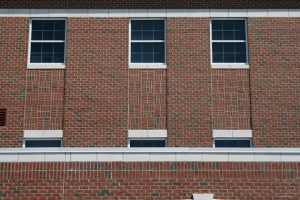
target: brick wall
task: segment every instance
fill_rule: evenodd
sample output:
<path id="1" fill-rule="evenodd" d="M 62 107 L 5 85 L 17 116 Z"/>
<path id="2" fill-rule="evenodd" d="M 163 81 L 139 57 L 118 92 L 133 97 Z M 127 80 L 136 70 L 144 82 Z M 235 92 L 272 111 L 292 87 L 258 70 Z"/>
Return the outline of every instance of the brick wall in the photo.
<path id="1" fill-rule="evenodd" d="M 252 1 L 254 0 L 213 0 L 209 1 L 205 0 L 171 0 L 167 1 L 157 0 L 148 0 L 144 1 L 136 0 L 95 0 L 46 0 L 42 1 L 38 0 L 16 0 L 12 1 L 8 0 L 2 0 L 0 3 L 0 7 L 5 8 L 113 8 L 117 9 L 124 8 L 131 9 L 150 8 L 159 9 L 168 8 L 181 9 L 186 8 L 190 9 L 203 8 L 213 8 L 215 9 L 224 8 L 228 9 L 233 8 L 265 8 L 263 9 L 272 8 L 300 8 L 300 2 L 297 0 L 272 0 L 272 3 L 268 0 Z"/>
<path id="2" fill-rule="evenodd" d="M 285 199 L 294 200 L 299 199 L 300 193 L 299 169 L 300 163 L 228 163 L 224 162 L 204 163 L 195 162 L 175 163 L 171 162 L 137 163 L 98 163 L 84 162 L 78 163 L 0 163 L 0 198 L 4 200 L 13 198 L 16 199 L 49 198 L 54 199 L 60 199 L 64 198 L 69 199 L 91 199 L 95 198 L 104 199 L 186 199 L 191 197 L 193 193 L 213 193 L 215 199 L 234 200 L 232 199 L 245 200 Z"/>
<path id="3" fill-rule="evenodd" d="M 300 19 L 296 18 L 286 19 L 280 19 L 276 18 L 270 19 L 257 18 L 253 19 L 249 18 L 248 23 L 249 47 L 250 71 L 250 82 L 251 96 L 254 139 L 255 146 L 260 147 L 300 147 L 300 119 L 299 115 L 300 111 L 299 103 L 300 95 L 300 66 L 299 61 L 300 53 Z"/>
<path id="4" fill-rule="evenodd" d="M 13 147 L 21 147 L 22 145 L 24 121 L 25 92 L 27 56 L 28 42 L 28 32 L 29 18 L 7 18 L 1 17 L 0 20 L 0 108 L 7 108 L 6 126 L 0 127 L 0 147 L 10 146 Z"/>
<path id="5" fill-rule="evenodd" d="M 248 18 L 249 70 L 211 69 L 210 61 L 209 18 L 168 18 L 166 22 L 167 26 L 167 69 L 153 70 L 128 70 L 128 18 L 69 18 L 67 38 L 67 62 L 65 70 L 26 70 L 29 26 L 29 18 L 0 18 L 0 30 L 1 52 L 0 61 L 2 69 L 0 73 L 0 108 L 7 108 L 7 122 L 5 127 L 0 127 L 0 147 L 21 147 L 24 129 L 64 129 L 64 146 L 127 146 L 127 129 L 168 129 L 168 146 L 212 147 L 212 129 L 253 129 L 254 147 L 300 147 L 299 120 L 300 77 L 299 68 L 300 19 L 296 18 Z M 63 91 L 64 93 L 64 114 L 61 110 Z M 47 112 L 54 114 L 49 119 L 44 117 Z M 56 99 L 57 101 L 42 100 L 42 97 Z M 140 96 L 140 101 L 136 98 L 132 96 Z M 41 98 L 38 102 L 34 102 L 36 98 Z M 65 86 L 61 85 L 65 78 Z M 39 90 L 45 86 L 45 91 Z"/>
<path id="6" fill-rule="evenodd" d="M 67 53 L 67 61 L 65 73 L 66 81 L 65 80 L 64 137 L 64 145 L 76 147 L 89 146 L 105 147 L 123 146 L 127 146 L 128 100 L 128 19 L 124 18 L 105 19 L 77 18 L 70 18 L 68 22 Z"/>

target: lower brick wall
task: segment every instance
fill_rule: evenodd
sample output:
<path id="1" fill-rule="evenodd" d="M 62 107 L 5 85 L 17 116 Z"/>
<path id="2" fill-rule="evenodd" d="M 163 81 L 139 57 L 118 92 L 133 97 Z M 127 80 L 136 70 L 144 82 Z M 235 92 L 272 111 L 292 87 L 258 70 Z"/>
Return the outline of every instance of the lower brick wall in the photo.
<path id="1" fill-rule="evenodd" d="M 40 198 L 61 199 L 136 199 L 182 199 L 191 198 L 193 193 L 213 193 L 215 199 L 243 199 L 247 200 L 268 199 L 299 199 L 300 195 L 300 172 L 299 174 L 300 163 L 247 163 L 209 162 L 205 163 L 197 162 L 157 162 L 125 163 L 121 162 L 105 163 L 84 162 L 80 163 L 0 163 L 0 199 L 36 199 Z"/>

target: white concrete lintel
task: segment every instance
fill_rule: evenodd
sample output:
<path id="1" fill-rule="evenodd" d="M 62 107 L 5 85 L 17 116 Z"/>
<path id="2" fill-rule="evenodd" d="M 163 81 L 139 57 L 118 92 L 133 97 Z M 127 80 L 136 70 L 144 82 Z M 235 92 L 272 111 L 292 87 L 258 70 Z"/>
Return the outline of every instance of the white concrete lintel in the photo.
<path id="1" fill-rule="evenodd" d="M 252 130 L 213 130 L 213 138 L 252 138 Z"/>
<path id="2" fill-rule="evenodd" d="M 24 130 L 24 135 L 22 136 L 26 139 L 35 139 L 39 138 L 43 139 L 44 138 L 63 138 L 63 130 Z"/>
<path id="3" fill-rule="evenodd" d="M 158 138 L 167 138 L 167 130 L 128 130 L 128 138 Z"/>

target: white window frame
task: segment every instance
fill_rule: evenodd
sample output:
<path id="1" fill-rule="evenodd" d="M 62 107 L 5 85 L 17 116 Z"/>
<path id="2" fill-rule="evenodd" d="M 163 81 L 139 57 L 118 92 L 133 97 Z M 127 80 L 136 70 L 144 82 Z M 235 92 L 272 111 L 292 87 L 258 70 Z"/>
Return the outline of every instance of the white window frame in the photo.
<path id="1" fill-rule="evenodd" d="M 30 69 L 65 69 L 66 57 L 66 53 L 67 47 L 66 49 L 67 43 L 67 19 L 65 18 L 32 18 L 30 19 L 29 30 L 29 38 L 28 49 L 27 68 Z M 32 33 L 32 21 L 34 21 L 35 20 L 52 20 L 50 21 L 57 20 L 64 20 L 65 22 L 65 39 L 63 40 L 35 40 L 35 42 L 42 42 L 40 43 L 47 42 L 57 42 L 64 43 L 64 63 L 30 63 L 31 47 L 32 39 L 31 41 Z"/>
<path id="2" fill-rule="evenodd" d="M 221 69 L 249 69 L 249 65 L 248 46 L 248 29 L 247 31 L 248 22 L 246 18 L 234 18 L 230 17 L 228 18 L 211 18 L 210 21 L 210 54 L 211 64 L 212 68 Z M 246 42 L 246 63 L 214 63 L 213 60 L 213 56 L 212 43 L 215 42 Z M 214 21 L 215 20 L 244 20 L 245 22 L 245 40 L 212 40 L 212 21 Z"/>
<path id="3" fill-rule="evenodd" d="M 25 142 L 28 140 L 60 140 L 61 142 L 61 148 L 63 145 L 63 130 L 24 130 L 23 141 L 23 148 L 28 148 L 26 147 L 25 146 Z M 48 146 L 47 148 L 49 148 Z"/>
<path id="4" fill-rule="evenodd" d="M 252 148 L 253 147 L 252 134 L 252 130 L 213 130 L 213 148 L 221 148 L 219 147 L 215 147 L 215 140 L 250 140 L 250 147 L 248 148 Z M 240 148 L 244 148 L 246 147 L 242 147 Z"/>
<path id="5" fill-rule="evenodd" d="M 167 68 L 167 57 L 166 52 L 167 54 L 166 48 L 167 50 L 166 33 L 166 19 L 164 18 L 131 18 L 129 21 L 129 47 L 128 60 L 129 68 L 136 69 L 163 69 Z M 164 42 L 164 58 L 165 62 L 163 63 L 131 63 L 131 43 L 133 42 L 144 43 L 149 42 L 147 43 Z M 159 20 L 163 20 L 164 22 L 164 40 L 131 40 L 131 21 L 135 21 L 137 20 L 152 20 L 150 21 Z"/>

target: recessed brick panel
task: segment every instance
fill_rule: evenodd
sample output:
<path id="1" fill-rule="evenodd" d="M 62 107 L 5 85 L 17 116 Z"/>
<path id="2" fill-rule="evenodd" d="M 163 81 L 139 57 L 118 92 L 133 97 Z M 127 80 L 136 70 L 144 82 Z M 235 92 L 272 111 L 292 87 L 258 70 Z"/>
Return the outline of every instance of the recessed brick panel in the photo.
<path id="1" fill-rule="evenodd" d="M 250 120 L 251 115 L 250 112 L 250 105 L 249 72 L 248 70 L 240 70 L 236 69 L 230 70 L 227 69 L 223 70 L 216 70 L 212 69 L 212 93 L 213 103 L 212 107 L 213 117 L 213 129 L 243 130 L 247 129 L 247 130 L 251 129 Z"/>
<path id="2" fill-rule="evenodd" d="M 24 130 L 62 130 L 63 115 L 64 81 L 64 70 L 27 70 L 26 92 L 25 119 Z"/>
<path id="3" fill-rule="evenodd" d="M 148 70 L 140 69 L 134 70 L 130 69 L 129 74 L 129 129 L 166 129 L 166 77 L 166 70 L 162 69 L 154 70 L 152 69 Z"/>

